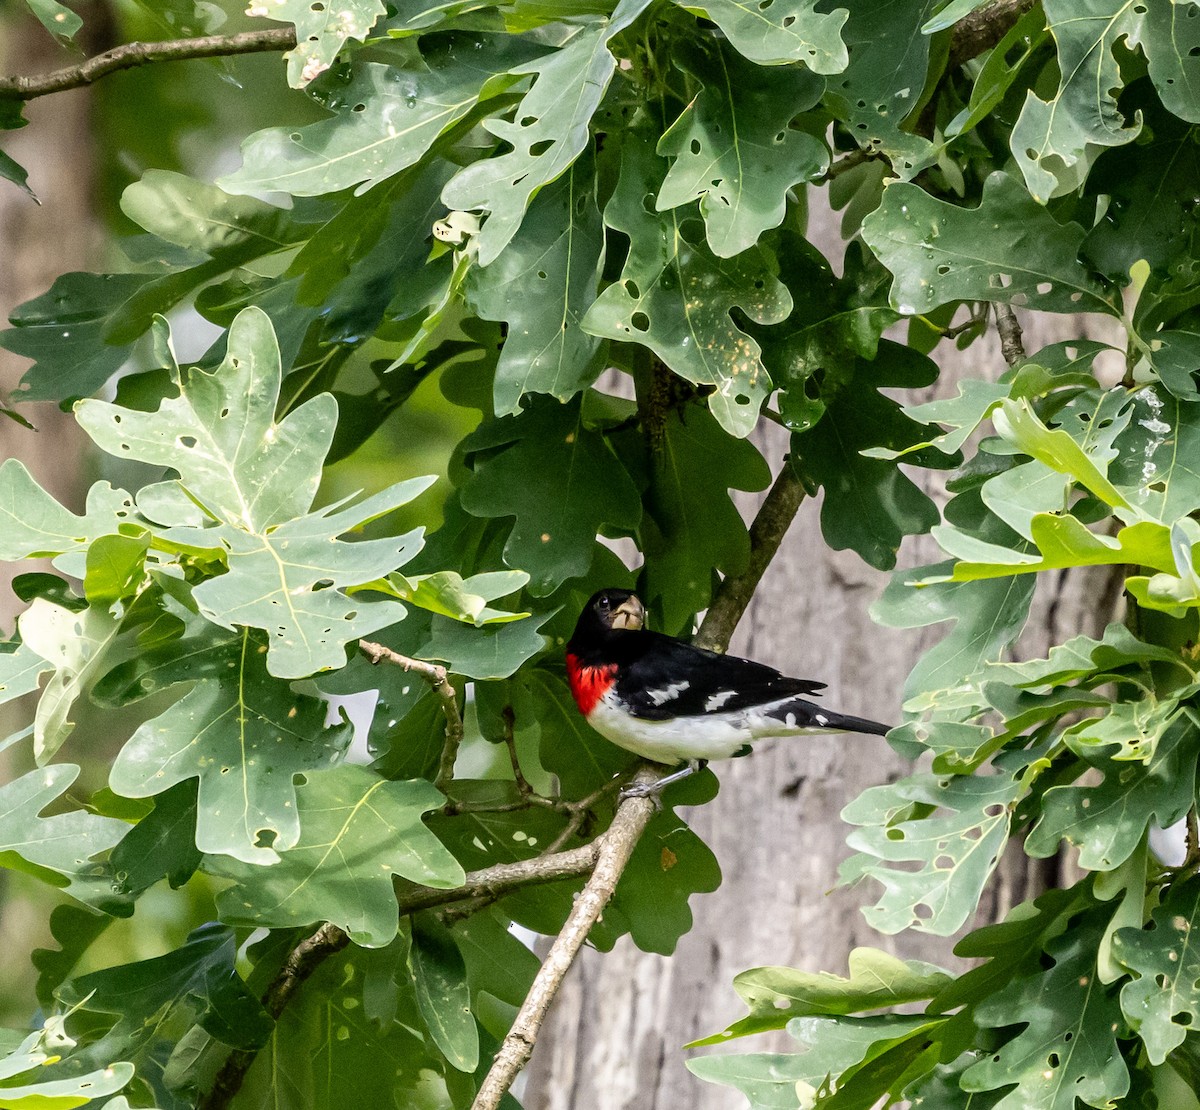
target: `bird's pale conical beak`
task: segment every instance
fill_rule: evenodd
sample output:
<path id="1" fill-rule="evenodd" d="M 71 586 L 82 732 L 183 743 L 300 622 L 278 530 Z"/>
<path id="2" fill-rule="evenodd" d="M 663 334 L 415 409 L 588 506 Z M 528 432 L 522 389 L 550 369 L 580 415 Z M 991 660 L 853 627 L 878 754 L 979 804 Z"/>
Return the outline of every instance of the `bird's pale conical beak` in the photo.
<path id="1" fill-rule="evenodd" d="M 613 612 L 611 624 L 612 628 L 626 630 L 639 630 L 644 626 L 645 611 L 640 599 L 632 595 Z"/>

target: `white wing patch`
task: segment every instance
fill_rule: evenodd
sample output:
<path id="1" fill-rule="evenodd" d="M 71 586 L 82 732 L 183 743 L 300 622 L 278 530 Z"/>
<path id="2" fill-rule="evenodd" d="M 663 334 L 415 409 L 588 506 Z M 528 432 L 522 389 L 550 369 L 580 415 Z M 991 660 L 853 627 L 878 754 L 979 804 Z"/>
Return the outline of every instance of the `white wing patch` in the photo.
<path id="1" fill-rule="evenodd" d="M 815 720 L 818 725 L 822 726 L 826 726 L 828 722 L 827 718 L 823 715 L 818 713 L 819 714 L 815 714 Z"/>
<path id="2" fill-rule="evenodd" d="M 647 695 L 653 702 L 655 706 L 659 706 L 678 697 L 683 692 L 690 688 L 690 682 L 685 680 L 670 684 L 661 690 L 648 690 Z"/>
<path id="3" fill-rule="evenodd" d="M 724 704 L 736 695 L 736 690 L 724 690 L 713 694 L 705 701 L 705 710 L 710 712 L 719 710 Z"/>

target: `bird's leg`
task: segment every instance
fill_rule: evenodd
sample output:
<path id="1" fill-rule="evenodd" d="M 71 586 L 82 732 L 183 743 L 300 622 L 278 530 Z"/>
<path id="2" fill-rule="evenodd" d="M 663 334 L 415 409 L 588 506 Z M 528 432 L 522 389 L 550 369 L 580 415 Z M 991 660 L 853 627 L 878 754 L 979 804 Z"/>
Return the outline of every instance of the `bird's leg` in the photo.
<path id="1" fill-rule="evenodd" d="M 708 759 L 688 760 L 684 767 L 649 784 L 633 784 L 624 788 L 620 793 L 619 798 L 657 796 L 668 785 L 681 780 L 707 767 Z"/>

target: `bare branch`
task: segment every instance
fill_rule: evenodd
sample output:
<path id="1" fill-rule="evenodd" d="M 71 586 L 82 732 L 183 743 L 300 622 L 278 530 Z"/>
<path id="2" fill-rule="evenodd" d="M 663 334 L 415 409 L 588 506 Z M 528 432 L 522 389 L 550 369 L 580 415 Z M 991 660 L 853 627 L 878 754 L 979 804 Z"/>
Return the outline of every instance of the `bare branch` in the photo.
<path id="1" fill-rule="evenodd" d="M 726 578 L 722 583 L 694 639 L 694 643 L 710 650 L 724 651 L 762 576 L 778 549 L 804 498 L 804 489 L 789 464 L 785 463 L 784 467 L 763 502 L 750 529 L 751 552 L 747 569 L 743 574 Z"/>
<path id="2" fill-rule="evenodd" d="M 996 0 L 971 12 L 953 27 L 947 69 L 952 70 L 997 45 L 1022 15 L 1033 8 L 1034 0 Z"/>
<path id="3" fill-rule="evenodd" d="M 599 855 L 592 876 L 575 902 L 570 915 L 554 942 L 472 1105 L 472 1110 L 495 1110 L 531 1054 L 545 1016 L 580 948 L 610 899 L 618 881 L 640 837 L 655 811 L 655 800 L 645 797 L 629 797 L 622 802 L 609 829 L 600 839 Z M 651 784 L 661 774 L 647 767 L 640 771 L 634 782 Z"/>
<path id="4" fill-rule="evenodd" d="M 157 42 L 136 42 L 121 45 L 74 65 L 43 74 L 0 78 L 0 99 L 28 101 L 49 94 L 85 86 L 113 72 L 159 62 L 287 50 L 296 46 L 294 27 L 280 27 L 243 32 L 231 35 L 214 35 Z"/>
<path id="5" fill-rule="evenodd" d="M 998 331 L 1000 337 L 1002 354 L 1009 367 L 1014 366 L 1025 360 L 1026 356 L 1023 344 L 1023 333 L 1010 305 L 996 301 L 993 307 Z"/>
<path id="6" fill-rule="evenodd" d="M 360 651 L 374 666 L 384 660 L 417 674 L 427 682 L 441 701 L 445 722 L 445 740 L 434 784 L 444 793 L 452 778 L 454 766 L 464 734 L 464 728 L 454 689 L 448 681 L 446 669 L 442 666 L 402 655 L 379 643 L 361 640 L 359 644 Z"/>

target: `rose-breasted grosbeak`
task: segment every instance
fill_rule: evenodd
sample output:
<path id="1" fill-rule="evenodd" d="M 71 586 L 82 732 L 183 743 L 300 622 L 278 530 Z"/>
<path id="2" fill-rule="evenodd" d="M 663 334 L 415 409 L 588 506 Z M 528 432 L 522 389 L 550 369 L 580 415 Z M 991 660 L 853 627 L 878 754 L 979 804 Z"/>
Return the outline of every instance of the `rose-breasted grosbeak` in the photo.
<path id="1" fill-rule="evenodd" d="M 828 732 L 854 732 L 882 735 L 890 730 L 888 725 L 827 710 L 803 696 L 819 694 L 825 684 L 786 676 L 774 669 L 749 660 L 708 651 L 645 628 L 643 603 L 627 589 L 606 589 L 595 594 L 585 606 L 566 649 L 567 674 L 573 698 L 593 728 L 611 742 L 655 762 L 671 765 L 686 762 L 689 767 L 658 782 L 655 788 L 688 774 L 712 760 L 746 753 L 750 742 L 763 737 Z"/>

